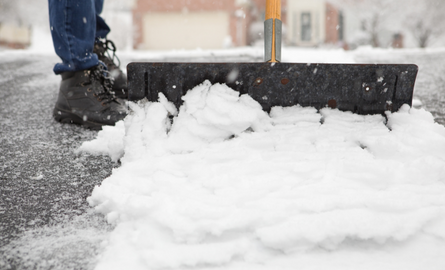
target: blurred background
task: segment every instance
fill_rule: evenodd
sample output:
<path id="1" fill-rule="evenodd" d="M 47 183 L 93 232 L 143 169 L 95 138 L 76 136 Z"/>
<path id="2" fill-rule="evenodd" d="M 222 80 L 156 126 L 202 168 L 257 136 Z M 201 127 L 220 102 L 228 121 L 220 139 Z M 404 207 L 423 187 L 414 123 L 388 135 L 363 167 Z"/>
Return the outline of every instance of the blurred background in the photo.
<path id="1" fill-rule="evenodd" d="M 388 48 L 445 47 L 445 0 L 282 0 L 282 18 L 284 25 L 284 46 L 308 47 L 341 48 L 352 50 L 360 46 Z M 218 49 L 249 46 L 263 46 L 263 24 L 266 0 L 105 0 L 103 16 L 112 29 L 110 36 L 120 50 L 149 50 L 200 49 Z M 21 49 L 28 48 L 45 51 L 52 50 L 52 46 L 49 29 L 47 0 L 0 0 L 0 47 Z"/>

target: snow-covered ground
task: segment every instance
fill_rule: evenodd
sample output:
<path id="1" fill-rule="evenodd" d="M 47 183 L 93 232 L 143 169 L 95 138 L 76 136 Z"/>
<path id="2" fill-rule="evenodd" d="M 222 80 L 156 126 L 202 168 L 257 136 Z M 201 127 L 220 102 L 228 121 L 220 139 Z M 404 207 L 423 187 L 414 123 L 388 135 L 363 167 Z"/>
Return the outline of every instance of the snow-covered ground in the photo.
<path id="1" fill-rule="evenodd" d="M 436 123 L 430 112 L 405 106 L 394 114 L 362 116 L 336 110 L 295 107 L 286 108 L 276 107 L 267 115 L 250 96 L 242 96 L 224 85 L 212 85 L 206 81 L 188 93 L 179 112 L 161 96 L 159 102 L 130 103 L 131 114 L 123 121 L 98 133 L 97 139 L 83 144 L 79 151 L 108 155 L 123 164 L 96 188 L 87 201 L 115 227 L 106 241 L 96 269 L 445 269 L 445 127 Z M 425 51 L 411 52 L 363 49 L 355 52 L 290 49 L 285 52 L 291 61 L 308 62 L 356 62 L 358 58 L 375 57 L 397 60 L 416 53 L 426 55 Z M 170 55 L 176 58 L 191 52 L 177 52 Z"/>
<path id="2" fill-rule="evenodd" d="M 76 218 L 29 231 L 0 250 L 24 261 L 22 269 L 330 269 L 445 269 L 445 127 L 434 122 L 445 123 L 444 99 L 445 49 L 417 50 L 392 50 L 361 48 L 355 51 L 285 48 L 282 53 L 286 62 L 359 63 L 417 63 L 420 68 L 415 95 L 417 104 L 428 110 L 403 107 L 400 112 L 388 115 L 363 116 L 327 109 L 318 112 L 311 108 L 275 108 L 270 115 L 261 111 L 256 103 L 247 96 L 240 97 L 225 85 L 211 85 L 205 82 L 189 93 L 184 106 L 177 112 L 166 102 L 131 104 L 131 115 L 115 127 L 106 127 L 94 140 L 84 143 L 76 153 L 81 160 L 85 152 L 109 156 L 114 160 L 120 159 L 121 165 L 93 191 L 88 200 L 92 210 Z M 39 86 L 38 100 L 48 108 L 48 117 L 42 120 L 56 133 L 60 124 L 51 122 L 50 115 L 57 89 L 58 78 L 51 75 L 51 63 L 57 60 L 52 52 L 42 53 L 38 46 L 33 51 L 0 51 L 1 61 L 11 66 L 0 83 L 25 77 L 27 81 L 22 89 L 23 97 L 17 96 L 20 101 L 28 101 L 29 91 Z M 218 51 L 129 52 L 120 53 L 123 64 L 133 61 L 262 61 L 262 48 L 240 48 Z M 73 133 L 69 131 L 59 136 L 71 147 L 78 142 L 63 137 L 82 132 L 82 138 L 92 138 L 91 132 L 77 129 Z M 12 71 L 18 59 L 35 62 L 29 67 Z M 39 182 L 46 183 L 49 172 L 42 168 L 43 179 L 36 173 Z M 111 224 L 105 228 L 94 211 Z M 8 266 L 0 255 L 0 268 Z M 72 158 L 71 153 L 60 159 Z M 78 161 L 68 161 L 77 166 Z"/>

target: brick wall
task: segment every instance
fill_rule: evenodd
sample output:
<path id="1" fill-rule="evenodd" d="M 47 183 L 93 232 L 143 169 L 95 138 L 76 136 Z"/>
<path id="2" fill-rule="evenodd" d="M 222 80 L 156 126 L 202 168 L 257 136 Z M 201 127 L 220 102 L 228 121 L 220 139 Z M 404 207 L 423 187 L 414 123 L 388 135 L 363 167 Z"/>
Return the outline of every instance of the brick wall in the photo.
<path id="1" fill-rule="evenodd" d="M 337 44 L 339 40 L 339 34 L 338 30 L 339 22 L 339 11 L 336 7 L 329 3 L 326 3 L 326 36 L 325 43 L 333 44 Z"/>

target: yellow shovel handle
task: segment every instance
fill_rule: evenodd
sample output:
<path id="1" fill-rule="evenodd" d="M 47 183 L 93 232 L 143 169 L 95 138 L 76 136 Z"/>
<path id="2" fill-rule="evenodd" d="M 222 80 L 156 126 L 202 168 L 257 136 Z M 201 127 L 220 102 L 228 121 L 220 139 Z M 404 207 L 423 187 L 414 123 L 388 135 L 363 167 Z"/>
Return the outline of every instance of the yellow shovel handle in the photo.
<path id="1" fill-rule="evenodd" d="M 266 0 L 266 13 L 265 18 L 266 20 L 271 19 L 277 19 L 281 20 L 281 0 Z"/>
<path id="2" fill-rule="evenodd" d="M 266 0 L 266 11 L 265 18 L 266 22 L 269 19 L 273 19 L 273 23 L 272 44 L 272 58 L 269 62 L 277 62 L 276 55 L 276 45 L 275 24 L 275 20 L 281 20 L 281 0 Z"/>

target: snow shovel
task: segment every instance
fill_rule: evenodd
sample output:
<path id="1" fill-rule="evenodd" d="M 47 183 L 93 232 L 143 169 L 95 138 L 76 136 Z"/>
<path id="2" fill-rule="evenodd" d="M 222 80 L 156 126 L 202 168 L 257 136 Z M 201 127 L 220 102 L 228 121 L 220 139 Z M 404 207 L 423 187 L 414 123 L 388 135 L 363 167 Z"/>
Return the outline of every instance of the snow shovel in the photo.
<path id="1" fill-rule="evenodd" d="M 182 98 L 188 91 L 208 79 L 212 84 L 218 83 L 225 84 L 242 94 L 247 94 L 261 104 L 263 110 L 268 111 L 275 106 L 293 106 L 298 104 L 302 106 L 311 106 L 317 109 L 328 107 L 364 115 L 369 114 L 383 114 L 387 111 L 393 112 L 398 110 L 404 104 L 412 105 L 413 91 L 418 69 L 417 65 L 405 64 L 325 64 L 281 63 L 281 39 L 282 29 L 280 0 L 267 0 L 265 27 L 265 63 L 161 63 L 157 62 L 131 63 L 127 66 L 129 100 L 134 101 L 146 98 L 150 101 L 157 101 L 160 92 L 179 108 L 182 103 Z"/>

